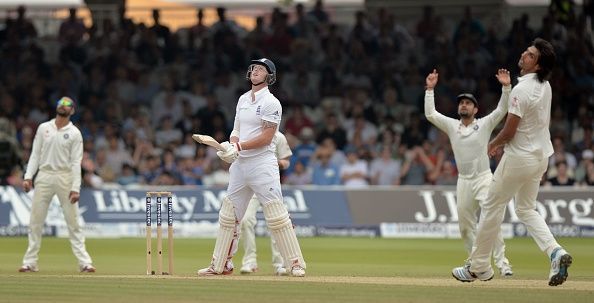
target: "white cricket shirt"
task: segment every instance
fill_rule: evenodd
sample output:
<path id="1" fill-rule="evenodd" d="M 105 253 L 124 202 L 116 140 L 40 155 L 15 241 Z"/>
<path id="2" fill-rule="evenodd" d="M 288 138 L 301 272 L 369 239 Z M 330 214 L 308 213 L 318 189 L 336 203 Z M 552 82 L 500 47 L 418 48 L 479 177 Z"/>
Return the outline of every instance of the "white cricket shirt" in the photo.
<path id="1" fill-rule="evenodd" d="M 488 115 L 482 118 L 476 119 L 466 127 L 459 119 L 454 119 L 446 116 L 436 111 L 434 99 L 434 90 L 426 90 L 424 103 L 425 111 L 425 115 L 430 122 L 447 134 L 450 140 L 460 178 L 472 178 L 490 169 L 487 147 L 493 130 L 506 114 L 508 101 L 511 89 L 511 87 L 502 87 L 502 94 L 496 109 Z"/>
<path id="2" fill-rule="evenodd" d="M 278 99 L 269 91 L 267 86 L 255 93 L 255 99 L 252 103 L 251 90 L 239 97 L 238 103 L 236 108 L 236 112 L 233 129 L 239 131 L 239 142 L 247 141 L 259 136 L 262 132 L 262 120 L 277 124 L 277 132 L 281 121 L 282 113 L 282 107 Z M 267 146 L 256 149 L 244 150 L 239 152 L 240 157 L 252 157 L 267 152 L 275 153 L 274 141 Z"/>
<path id="3" fill-rule="evenodd" d="M 24 179 L 31 179 L 38 170 L 51 173 L 71 172 L 73 180 L 71 190 L 79 193 L 81 184 L 81 164 L 83 152 L 83 141 L 81 133 L 77 127 L 70 122 L 59 130 L 56 125 L 55 118 L 39 125 L 34 139 L 30 158 L 27 167 Z"/>
<path id="4" fill-rule="evenodd" d="M 290 148 L 286 138 L 283 133 L 277 131 L 275 134 L 273 138 L 273 142 L 276 147 L 276 156 L 278 160 L 281 160 L 289 157 L 293 154 Z"/>
<path id="5" fill-rule="evenodd" d="M 549 129 L 552 95 L 552 90 L 549 81 L 539 82 L 536 73 L 530 73 L 518 78 L 518 83 L 513 89 L 510 96 L 508 112 L 521 118 L 521 119 L 514 137 L 505 145 L 504 150 L 508 154 L 524 158 L 542 159 L 547 158 L 553 154 L 553 147 L 551 142 Z"/>

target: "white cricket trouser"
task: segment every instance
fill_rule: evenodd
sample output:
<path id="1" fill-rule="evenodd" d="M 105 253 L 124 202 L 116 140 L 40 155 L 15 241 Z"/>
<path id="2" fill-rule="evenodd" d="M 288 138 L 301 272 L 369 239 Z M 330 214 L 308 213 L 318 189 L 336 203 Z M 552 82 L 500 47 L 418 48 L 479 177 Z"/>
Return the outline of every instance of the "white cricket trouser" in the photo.
<path id="1" fill-rule="evenodd" d="M 255 195 L 250 201 L 241 223 L 241 234 L 240 238 L 243 243 L 244 251 L 244 255 L 242 260 L 242 264 L 257 264 L 257 253 L 255 231 L 255 227 L 257 223 L 256 214 L 260 204 Z M 281 267 L 283 266 L 283 258 L 278 250 L 274 241 L 271 236 L 272 264 L 274 268 Z"/>
<path id="2" fill-rule="evenodd" d="M 555 248 L 560 247 L 550 231 L 543 217 L 535 210 L 538 191 L 541 178 L 547 168 L 548 158 L 541 159 L 521 158 L 504 154 L 496 170 L 490 186 L 488 196 L 482 209 L 484 213 L 480 221 L 471 258 L 471 272 L 484 272 L 490 269 L 489 257 L 502 221 L 505 208 L 510 199 L 515 196 L 515 211 L 518 217 L 525 225 L 529 233 L 542 251 L 549 255 Z"/>
<path id="3" fill-rule="evenodd" d="M 58 197 L 68 229 L 71 246 L 73 253 L 78 260 L 79 266 L 92 265 L 92 260 L 85 248 L 85 238 L 78 220 L 78 203 L 71 204 L 69 197 L 72 183 L 72 178 L 71 173 L 60 173 L 39 171 L 35 180 L 35 189 L 32 202 L 28 238 L 29 242 L 28 247 L 23 259 L 23 264 L 37 266 L 38 256 L 41 246 L 43 226 L 47 216 L 49 206 L 54 195 Z"/>
<path id="4" fill-rule="evenodd" d="M 478 220 L 477 215 L 479 208 L 482 208 L 487 196 L 492 177 L 492 173 L 488 170 L 472 178 L 458 178 L 457 185 L 457 206 L 459 225 L 461 236 L 465 243 L 465 247 L 469 256 L 472 251 L 473 244 L 475 239 L 476 228 Z M 500 228 L 495 239 L 493 250 L 493 256 L 496 265 L 499 269 L 505 264 L 509 265 L 509 262 L 505 256 L 505 245 Z M 484 212 L 481 212 L 481 221 L 483 218 Z M 504 210 L 502 217 L 506 214 Z"/>
<path id="5" fill-rule="evenodd" d="M 260 203 L 265 204 L 271 201 L 283 201 L 281 189 L 279 169 L 276 157 L 273 153 L 265 153 L 254 157 L 244 158 L 239 158 L 231 164 L 229 171 L 230 176 L 227 194 L 235 209 L 237 220 L 241 221 L 254 194 Z"/>
<path id="6" fill-rule="evenodd" d="M 283 201 L 282 195 L 278 163 L 275 155 L 271 153 L 265 153 L 254 157 L 244 158 L 239 158 L 232 163 L 229 169 L 230 175 L 227 191 L 227 196 L 233 205 L 237 221 L 241 222 L 245 214 L 251 199 L 255 196 L 263 205 L 272 201 Z M 238 246 L 235 238 L 231 244 L 230 255 L 232 257 L 236 253 Z"/>

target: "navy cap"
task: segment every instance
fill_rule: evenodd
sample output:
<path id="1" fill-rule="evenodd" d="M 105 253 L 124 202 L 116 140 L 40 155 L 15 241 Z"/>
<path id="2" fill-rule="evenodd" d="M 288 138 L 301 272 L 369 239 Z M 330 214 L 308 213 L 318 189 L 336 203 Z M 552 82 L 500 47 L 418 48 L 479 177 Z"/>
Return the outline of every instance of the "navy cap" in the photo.
<path id="1" fill-rule="evenodd" d="M 475 98 L 473 94 L 467 93 L 463 93 L 459 95 L 458 95 L 456 99 L 458 102 L 458 103 L 463 99 L 468 99 L 472 101 L 474 103 L 475 107 L 478 107 L 478 102 L 476 98 Z"/>

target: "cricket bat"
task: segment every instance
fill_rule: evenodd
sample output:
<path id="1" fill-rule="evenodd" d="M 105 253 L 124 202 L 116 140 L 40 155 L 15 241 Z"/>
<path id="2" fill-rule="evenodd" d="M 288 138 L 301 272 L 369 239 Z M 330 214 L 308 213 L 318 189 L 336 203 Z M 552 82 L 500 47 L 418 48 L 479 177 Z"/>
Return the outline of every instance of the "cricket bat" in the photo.
<path id="1" fill-rule="evenodd" d="M 225 151 L 225 149 L 213 138 L 211 136 L 199 134 L 193 134 L 192 137 L 196 142 L 210 146 L 215 148 L 220 151 Z"/>

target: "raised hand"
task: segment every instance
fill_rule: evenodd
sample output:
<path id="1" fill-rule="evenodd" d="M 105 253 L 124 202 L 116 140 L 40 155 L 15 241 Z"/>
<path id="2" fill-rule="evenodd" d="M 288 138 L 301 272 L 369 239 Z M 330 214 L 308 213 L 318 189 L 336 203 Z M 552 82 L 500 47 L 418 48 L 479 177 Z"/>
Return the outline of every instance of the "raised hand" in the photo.
<path id="1" fill-rule="evenodd" d="M 429 90 L 433 90 L 436 85 L 438 81 L 438 74 L 435 68 L 427 77 L 426 80 L 426 89 Z"/>
<path id="2" fill-rule="evenodd" d="M 510 72 L 506 69 L 499 69 L 496 75 L 495 75 L 498 80 L 503 86 L 507 86 L 511 85 L 511 81 Z"/>

